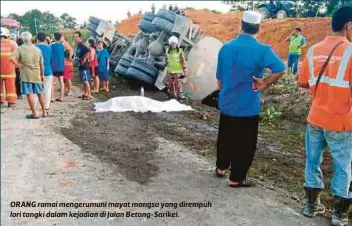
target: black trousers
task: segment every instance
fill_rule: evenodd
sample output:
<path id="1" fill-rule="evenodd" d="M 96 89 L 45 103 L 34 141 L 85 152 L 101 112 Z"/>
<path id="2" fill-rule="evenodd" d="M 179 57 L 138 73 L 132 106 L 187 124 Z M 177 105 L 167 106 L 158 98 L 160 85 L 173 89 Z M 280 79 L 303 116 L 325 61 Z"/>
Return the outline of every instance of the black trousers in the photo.
<path id="1" fill-rule="evenodd" d="M 20 73 L 19 69 L 16 68 L 16 78 L 15 83 L 17 96 L 21 96 L 21 84 L 20 77 Z"/>
<path id="2" fill-rule="evenodd" d="M 249 169 L 252 164 L 256 149 L 257 145 L 257 141 L 259 121 L 259 116 L 247 117 L 233 117 L 225 115 L 221 112 L 219 126 L 217 146 L 217 157 L 216 166 L 221 170 L 228 169 L 231 163 L 231 170 L 230 179 L 231 181 L 240 182 L 246 179 L 247 174 Z"/>

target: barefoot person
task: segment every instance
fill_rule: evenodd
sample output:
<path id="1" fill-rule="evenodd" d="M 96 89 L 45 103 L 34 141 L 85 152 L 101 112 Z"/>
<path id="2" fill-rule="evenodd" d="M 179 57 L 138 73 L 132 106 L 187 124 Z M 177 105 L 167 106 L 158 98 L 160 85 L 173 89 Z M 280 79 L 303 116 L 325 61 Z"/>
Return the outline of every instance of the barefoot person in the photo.
<path id="1" fill-rule="evenodd" d="M 46 44 L 46 34 L 42 32 L 41 32 L 37 34 L 38 43 L 36 45 L 41 51 L 43 57 L 44 63 L 43 61 L 44 67 L 44 82 L 43 80 L 44 85 L 45 105 L 45 109 L 48 111 L 50 107 L 51 102 L 51 98 L 52 92 L 51 93 L 52 85 L 52 78 L 53 73 L 51 67 L 52 54 L 52 50 L 49 45 Z"/>
<path id="2" fill-rule="evenodd" d="M 66 96 L 71 96 L 72 94 L 72 85 L 73 69 L 73 65 L 72 61 L 73 55 L 73 49 L 70 45 L 65 39 L 64 37 L 64 33 L 61 33 L 61 41 L 64 45 L 65 53 L 65 60 L 64 75 L 65 93 Z"/>
<path id="3" fill-rule="evenodd" d="M 55 33 L 54 36 L 54 41 L 50 46 L 52 50 L 52 63 L 51 63 L 53 74 L 56 78 L 58 78 L 60 86 L 60 96 L 55 99 L 55 101 L 63 101 L 64 97 L 64 78 L 63 80 L 64 73 L 65 59 L 64 54 L 65 54 L 63 42 L 62 44 L 61 39 L 61 34 L 59 33 Z M 55 92 L 53 88 L 52 93 Z"/>
<path id="4" fill-rule="evenodd" d="M 84 94 L 80 96 L 83 100 L 91 100 L 92 98 L 91 94 L 91 90 L 89 82 L 91 77 L 90 73 L 89 64 L 90 49 L 82 42 L 82 34 L 78 31 L 77 30 L 74 34 L 74 39 L 77 45 L 77 47 L 74 61 L 79 68 L 79 74 L 82 81 L 83 82 Z"/>
<path id="5" fill-rule="evenodd" d="M 90 55 L 89 62 L 90 70 L 93 81 L 94 89 L 92 92 L 93 93 L 98 93 L 99 91 L 99 78 L 97 72 L 98 62 L 97 58 L 96 47 L 93 39 L 89 39 L 89 43 Z"/>
<path id="6" fill-rule="evenodd" d="M 352 197 L 350 190 L 352 153 L 352 50 L 352 6 L 347 6 L 339 9 L 332 15 L 332 28 L 333 34 L 327 37 L 321 42 L 311 47 L 308 51 L 302 65 L 298 79 L 299 86 L 305 88 L 309 88 L 313 101 L 308 116 L 308 124 L 306 134 L 306 150 L 305 189 L 307 196 L 307 201 L 302 212 L 305 216 L 312 217 L 324 212 L 325 208 L 320 202 L 320 194 L 324 187 L 324 182 L 322 173 L 320 166 L 324 158 L 324 152 L 327 147 L 330 149 L 333 161 L 333 177 L 331 183 L 331 191 L 334 196 L 332 219 L 331 225 L 340 226 L 345 226 L 349 225 L 348 214 Z"/>
<path id="7" fill-rule="evenodd" d="M 22 93 L 27 96 L 27 100 L 30 108 L 32 112 L 32 114 L 25 116 L 29 119 L 38 119 L 39 117 L 35 109 L 34 94 L 38 95 L 38 98 L 41 106 L 42 112 L 42 116 L 46 117 L 44 94 L 42 91 L 42 82 L 44 78 L 43 58 L 40 50 L 32 44 L 32 37 L 31 33 L 27 32 L 23 32 L 21 35 L 24 44 L 17 49 L 15 55 L 12 59 L 16 66 L 20 68 L 20 72 L 22 85 Z"/>
<path id="8" fill-rule="evenodd" d="M 261 91 L 269 87 L 284 75 L 285 65 L 280 59 L 270 46 L 265 45 L 256 40 L 256 35 L 259 31 L 261 20 L 261 14 L 253 11 L 246 11 L 242 20 L 242 27 L 239 36 L 223 45 L 218 54 L 217 77 L 220 91 L 219 98 L 220 119 L 217 146 L 216 176 L 224 177 L 226 171 L 231 164 L 231 171 L 228 184 L 232 187 L 247 187 L 254 186 L 254 182 L 247 179 L 247 173 L 252 163 L 256 151 L 260 108 L 260 101 Z M 269 68 L 271 72 L 266 79 L 262 79 L 265 68 Z"/>
<path id="9" fill-rule="evenodd" d="M 97 57 L 99 66 L 98 67 L 98 72 L 99 78 L 102 83 L 102 87 L 101 91 L 104 91 L 109 92 L 109 61 L 110 55 L 108 51 L 104 48 L 104 43 L 103 41 L 99 41 L 98 43 L 97 50 Z"/>

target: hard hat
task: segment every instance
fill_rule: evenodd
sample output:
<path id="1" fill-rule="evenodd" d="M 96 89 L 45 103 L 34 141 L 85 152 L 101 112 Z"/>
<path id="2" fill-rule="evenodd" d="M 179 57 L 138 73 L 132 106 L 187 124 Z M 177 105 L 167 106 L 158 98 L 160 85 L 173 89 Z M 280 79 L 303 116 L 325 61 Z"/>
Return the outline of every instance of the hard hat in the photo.
<path id="1" fill-rule="evenodd" d="M 168 41 L 170 46 L 172 43 L 176 43 L 178 46 L 178 38 L 175 36 L 171 36 Z"/>
<path id="2" fill-rule="evenodd" d="M 8 29 L 3 27 L 1 27 L 1 36 L 8 37 L 9 37 L 10 33 Z"/>

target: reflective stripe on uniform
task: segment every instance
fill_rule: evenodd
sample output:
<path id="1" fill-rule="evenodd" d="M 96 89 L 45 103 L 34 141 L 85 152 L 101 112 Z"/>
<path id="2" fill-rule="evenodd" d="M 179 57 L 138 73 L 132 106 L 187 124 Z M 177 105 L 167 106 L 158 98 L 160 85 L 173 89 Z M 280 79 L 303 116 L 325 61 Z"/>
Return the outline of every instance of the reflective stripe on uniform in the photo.
<path id="1" fill-rule="evenodd" d="M 11 56 L 14 54 L 11 52 L 1 52 L 1 56 Z"/>
<path id="2" fill-rule="evenodd" d="M 349 44 L 349 45 L 343 55 L 341 59 L 340 65 L 338 71 L 338 79 L 343 80 L 343 79 L 345 76 L 350 56 L 351 58 L 352 52 L 352 44 Z"/>
<path id="3" fill-rule="evenodd" d="M 9 97 L 17 97 L 17 94 L 15 93 L 6 93 L 6 96 Z"/>
<path id="4" fill-rule="evenodd" d="M 352 52 L 352 44 L 350 44 L 348 48 L 345 51 L 341 59 L 336 78 L 331 78 L 325 75 L 322 75 L 320 82 L 320 83 L 324 83 L 329 85 L 331 86 L 343 88 L 349 88 L 350 86 L 350 82 L 344 80 L 345 75 L 347 68 L 349 57 L 351 56 Z M 313 55 L 314 46 L 313 46 L 308 50 L 307 54 L 308 60 L 308 64 L 310 77 L 309 82 L 308 80 L 310 86 L 315 86 L 317 82 L 318 77 L 315 76 L 314 71 L 314 53 Z"/>
<path id="5" fill-rule="evenodd" d="M 16 78 L 16 74 L 5 75 L 1 74 L 1 78 L 5 79 L 6 78 Z"/>

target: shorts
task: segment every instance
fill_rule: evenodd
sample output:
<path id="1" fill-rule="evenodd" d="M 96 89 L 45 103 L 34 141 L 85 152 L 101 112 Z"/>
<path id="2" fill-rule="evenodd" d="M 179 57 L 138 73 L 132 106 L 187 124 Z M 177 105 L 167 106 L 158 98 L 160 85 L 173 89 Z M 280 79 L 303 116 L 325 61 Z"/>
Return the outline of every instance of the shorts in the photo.
<path id="1" fill-rule="evenodd" d="M 72 80 L 73 74 L 72 66 L 65 66 L 64 74 L 63 76 L 64 80 Z"/>
<path id="2" fill-rule="evenodd" d="M 64 74 L 64 72 L 59 72 L 55 71 L 57 72 L 53 72 L 53 75 L 57 77 L 63 76 Z"/>
<path id="3" fill-rule="evenodd" d="M 90 70 L 79 70 L 79 74 L 82 81 L 85 82 L 83 81 L 88 81 L 88 83 L 91 79 L 91 77 Z"/>
<path id="4" fill-rule="evenodd" d="M 22 81 L 21 87 L 22 85 L 22 94 L 26 95 L 33 94 L 41 94 L 43 89 L 43 85 L 40 83 L 23 82 Z"/>
<path id="5" fill-rule="evenodd" d="M 109 70 L 105 69 L 107 70 L 103 70 L 98 72 L 99 78 L 101 81 L 109 81 Z"/>

